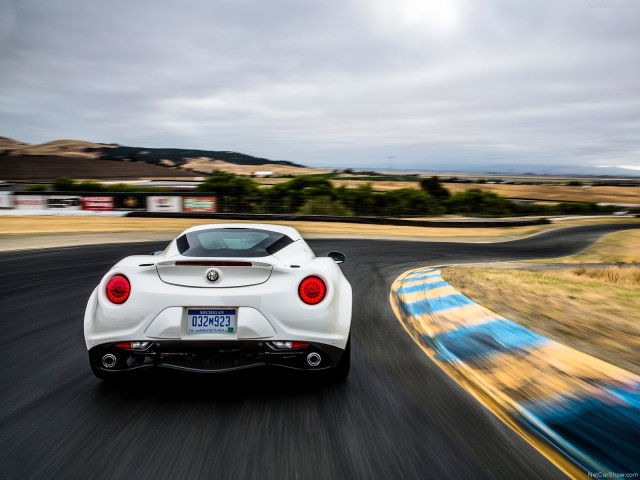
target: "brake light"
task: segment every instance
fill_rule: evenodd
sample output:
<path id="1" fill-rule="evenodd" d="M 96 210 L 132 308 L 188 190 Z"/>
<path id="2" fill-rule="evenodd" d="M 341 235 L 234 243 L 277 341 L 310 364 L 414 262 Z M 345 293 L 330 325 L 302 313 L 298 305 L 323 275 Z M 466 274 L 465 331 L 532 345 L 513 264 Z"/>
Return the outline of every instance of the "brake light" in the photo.
<path id="1" fill-rule="evenodd" d="M 268 343 L 272 346 L 278 349 L 292 349 L 309 347 L 308 343 L 296 341 L 274 341 Z"/>
<path id="2" fill-rule="evenodd" d="M 129 349 L 139 350 L 143 350 L 147 348 L 150 344 L 152 342 L 144 341 L 134 341 L 132 342 L 122 342 L 115 345 L 115 347 Z"/>
<path id="3" fill-rule="evenodd" d="M 314 276 L 308 276 L 299 284 L 299 295 L 302 301 L 310 305 L 315 305 L 322 301 L 326 295 L 326 286 L 324 282 L 320 277 Z"/>
<path id="4" fill-rule="evenodd" d="M 126 277 L 122 275 L 116 275 L 110 279 L 106 286 L 106 294 L 108 299 L 113 303 L 117 304 L 121 304 L 125 302 L 128 298 L 130 294 L 131 288 L 130 283 Z"/>

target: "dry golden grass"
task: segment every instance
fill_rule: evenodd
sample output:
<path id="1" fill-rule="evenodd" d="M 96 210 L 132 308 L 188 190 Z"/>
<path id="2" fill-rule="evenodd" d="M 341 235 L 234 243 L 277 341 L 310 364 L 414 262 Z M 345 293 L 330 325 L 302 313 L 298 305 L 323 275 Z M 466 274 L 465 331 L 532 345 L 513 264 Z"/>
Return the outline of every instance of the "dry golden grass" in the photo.
<path id="1" fill-rule="evenodd" d="M 326 222 L 276 221 L 263 223 L 271 223 L 289 225 L 297 229 L 302 233 L 337 234 L 343 236 L 374 235 L 381 236 L 410 237 L 428 239 L 432 237 L 438 240 L 446 239 L 462 241 L 488 242 L 505 241 L 524 237 L 561 227 L 596 224 L 611 223 L 611 219 L 577 219 L 554 224 L 519 227 L 477 228 L 400 227 L 396 226 Z M 89 216 L 28 216 L 0 215 L 0 235 L 7 236 L 73 232 L 98 232 L 173 231 L 177 233 L 192 226 L 213 223 L 224 223 L 228 220 L 219 220 L 180 218 L 97 217 Z M 638 218 L 615 219 L 617 223 L 640 223 Z"/>
<path id="2" fill-rule="evenodd" d="M 173 231 L 177 233 L 192 226 L 213 223 L 224 223 L 228 220 L 220 220 L 177 218 L 173 219 L 157 218 L 114 217 L 28 216 L 0 216 L 0 235 L 14 235 L 75 232 Z M 302 233 L 337 234 L 356 237 L 362 235 L 421 237 L 471 238 L 481 241 L 495 241 L 496 237 L 501 239 L 518 238 L 537 233 L 549 227 L 550 225 L 521 227 L 487 228 L 448 228 L 404 227 L 380 225 L 322 222 L 279 221 L 264 221 L 264 223 L 273 223 L 293 226 Z"/>
<path id="3" fill-rule="evenodd" d="M 454 193 L 472 188 L 478 188 L 491 191 L 510 198 L 520 198 L 537 199 L 557 202 L 566 201 L 573 201 L 596 202 L 630 204 L 640 204 L 640 187 L 596 186 L 586 188 L 578 186 L 556 185 L 531 185 L 487 184 L 451 184 L 447 183 L 445 187 Z"/>
<path id="4" fill-rule="evenodd" d="M 590 268 L 569 266 L 565 269 L 540 271 L 485 268 L 450 268 L 443 271 L 443 277 L 460 291 L 480 304 L 507 318 L 554 340 L 636 373 L 640 375 L 640 267 L 612 267 Z"/>
<path id="5" fill-rule="evenodd" d="M 85 152 L 84 149 L 92 147 L 99 148 L 111 147 L 108 145 L 98 144 L 90 142 L 75 140 L 58 140 L 36 145 L 27 144 L 3 137 L 0 137 L 0 150 L 8 149 L 12 150 L 14 155 L 38 155 L 67 156 L 79 158 L 97 158 L 101 155 L 97 152 Z"/>
<path id="6" fill-rule="evenodd" d="M 552 185 L 517 185 L 503 184 L 447 183 L 443 185 L 452 193 L 473 189 L 480 189 L 494 192 L 500 195 L 512 198 L 518 198 L 535 199 L 555 203 L 566 201 L 600 202 L 607 203 L 634 204 L 640 205 L 640 187 L 596 186 L 591 187 L 569 186 L 560 183 Z M 371 182 L 359 180 L 349 180 L 331 179 L 332 183 L 337 187 L 344 185 L 348 188 L 356 188 L 367 183 L 372 183 L 374 191 L 388 191 L 403 188 L 419 188 L 419 183 L 408 181 L 379 181 Z M 255 180 L 264 185 L 272 185 L 290 180 L 289 178 L 265 178 Z M 311 170 L 304 172 L 296 172 L 297 174 L 316 173 Z M 269 167 L 263 170 L 271 170 Z"/>
<path id="7" fill-rule="evenodd" d="M 277 175 L 308 175 L 313 174 L 328 173 L 328 170 L 317 169 L 276 164 L 250 165 L 240 165 L 227 162 L 206 157 L 190 158 L 189 161 L 180 167 L 183 169 L 207 173 L 212 173 L 216 171 L 223 171 L 232 173 L 238 175 L 250 175 L 257 171 L 270 171 Z M 289 178 L 279 178 L 267 184 L 281 183 L 279 182 L 290 180 Z"/>
<path id="8" fill-rule="evenodd" d="M 446 183 L 445 186 L 451 193 L 455 193 L 471 189 L 479 189 L 491 191 L 503 196 L 511 198 L 522 198 L 544 200 L 552 202 L 571 201 L 596 202 L 628 204 L 635 204 L 640 205 L 640 187 L 595 186 L 591 187 L 569 186 L 560 184 L 554 185 L 525 185 L 493 184 L 478 184 Z M 378 191 L 387 191 L 402 188 L 419 188 L 419 184 L 414 182 L 373 181 L 373 188 Z M 354 188 L 367 182 L 352 180 L 332 180 L 336 186 L 345 185 L 349 188 Z"/>

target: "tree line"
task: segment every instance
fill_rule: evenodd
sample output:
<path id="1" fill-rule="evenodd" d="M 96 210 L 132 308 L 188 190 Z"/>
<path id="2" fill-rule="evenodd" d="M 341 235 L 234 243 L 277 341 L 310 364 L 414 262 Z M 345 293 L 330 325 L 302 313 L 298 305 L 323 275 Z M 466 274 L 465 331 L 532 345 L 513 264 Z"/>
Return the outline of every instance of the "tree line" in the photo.
<path id="1" fill-rule="evenodd" d="M 486 190 L 472 189 L 452 194 L 444 187 L 437 176 L 420 180 L 420 188 L 404 188 L 383 192 L 374 191 L 372 183 L 366 183 L 355 188 L 337 187 L 326 177 L 314 176 L 298 176 L 288 181 L 269 186 L 261 186 L 252 180 L 226 172 L 216 172 L 197 187 L 197 192 L 216 192 L 220 209 L 225 212 L 302 214 L 316 215 L 359 216 L 427 216 L 449 214 L 457 214 L 479 216 L 503 216 L 610 213 L 617 209 L 612 206 L 600 206 L 592 202 L 563 202 L 556 205 L 526 204 L 517 203 L 495 193 Z"/>
<path id="2" fill-rule="evenodd" d="M 325 176 L 308 175 L 295 177 L 290 180 L 270 186 L 262 186 L 251 179 L 226 172 L 217 172 L 198 185 L 196 191 L 216 194 L 219 211 L 230 213 L 266 213 L 312 215 L 349 216 L 430 216 L 449 214 L 495 217 L 502 216 L 577 214 L 582 215 L 610 213 L 616 210 L 616 206 L 601 206 L 591 202 L 564 202 L 554 205 L 516 203 L 493 192 L 479 189 L 472 189 L 452 194 L 443 185 L 437 176 L 421 179 L 418 188 L 404 188 L 381 192 L 375 191 L 372 183 L 365 183 L 355 188 L 337 187 Z M 112 192 L 170 192 L 167 188 L 133 186 L 125 184 L 106 185 L 90 181 L 77 182 L 67 176 L 54 180 L 53 191 Z M 42 185 L 35 185 L 29 190 L 46 191 L 49 187 Z"/>

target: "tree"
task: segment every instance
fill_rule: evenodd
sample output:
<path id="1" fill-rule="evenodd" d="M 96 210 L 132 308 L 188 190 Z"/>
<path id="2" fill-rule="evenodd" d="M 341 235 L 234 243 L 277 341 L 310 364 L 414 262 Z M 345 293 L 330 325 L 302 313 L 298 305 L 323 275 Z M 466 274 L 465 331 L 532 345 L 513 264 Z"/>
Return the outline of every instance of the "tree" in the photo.
<path id="1" fill-rule="evenodd" d="M 270 213 L 288 213 L 296 211 L 304 205 L 310 199 L 317 197 L 327 197 L 332 201 L 337 199 L 337 192 L 330 180 L 325 177 L 305 176 L 298 176 L 289 181 L 275 185 L 263 191 L 265 202 L 265 210 Z"/>
<path id="2" fill-rule="evenodd" d="M 389 191 L 377 197 L 377 203 L 376 207 L 379 214 L 392 216 L 397 215 L 429 215 L 440 214 L 443 210 L 437 201 L 430 195 L 424 191 L 412 188 L 404 188 Z"/>
<path id="3" fill-rule="evenodd" d="M 318 196 L 307 199 L 303 206 L 297 211 L 297 214 L 302 215 L 314 215 L 337 216 L 352 216 L 353 212 L 346 207 L 339 201 L 333 200 L 327 196 Z"/>
<path id="4" fill-rule="evenodd" d="M 346 186 L 342 186 L 336 189 L 336 195 L 342 204 L 359 216 L 369 216 L 378 214 L 376 207 L 376 198 L 382 194 L 377 193 L 373 191 L 372 183 L 367 183 L 356 188 L 347 188 Z"/>
<path id="5" fill-rule="evenodd" d="M 228 172 L 216 172 L 199 185 L 195 190 L 199 192 L 211 192 L 215 194 L 218 200 L 218 204 L 221 205 L 223 211 L 230 212 L 247 212 L 251 211 L 251 200 L 261 195 L 260 191 L 256 183 L 250 179 L 237 176 Z"/>
<path id="6" fill-rule="evenodd" d="M 509 215 L 515 213 L 517 209 L 512 201 L 493 192 L 477 189 L 471 189 L 463 192 L 459 192 L 453 195 L 444 202 L 448 212 L 453 213 L 493 216 Z"/>
<path id="7" fill-rule="evenodd" d="M 72 191 L 76 189 L 76 182 L 72 179 L 68 177 L 60 177 L 55 179 L 53 183 L 53 187 L 55 191 Z"/>
<path id="8" fill-rule="evenodd" d="M 440 181 L 438 176 L 431 176 L 433 177 L 423 179 L 420 183 L 422 190 L 423 190 L 434 198 L 442 200 L 448 198 L 451 194 L 447 189 L 443 187 Z"/>

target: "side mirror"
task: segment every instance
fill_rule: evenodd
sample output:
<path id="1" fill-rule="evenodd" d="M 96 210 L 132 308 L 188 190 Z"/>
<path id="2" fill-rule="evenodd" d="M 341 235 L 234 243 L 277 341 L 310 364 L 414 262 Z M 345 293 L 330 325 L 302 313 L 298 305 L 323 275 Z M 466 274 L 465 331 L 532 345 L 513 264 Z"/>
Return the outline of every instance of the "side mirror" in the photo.
<path id="1" fill-rule="evenodd" d="M 156 256 L 154 255 L 159 255 L 163 253 L 163 251 L 155 251 L 153 252 L 149 255 Z"/>
<path id="2" fill-rule="evenodd" d="M 346 259 L 345 255 L 339 252 L 329 252 L 328 257 L 329 257 L 333 259 L 335 263 L 339 264 L 344 263 Z"/>

